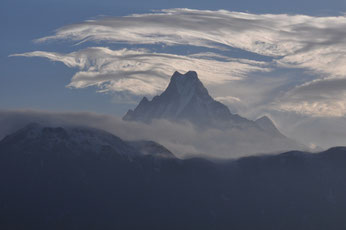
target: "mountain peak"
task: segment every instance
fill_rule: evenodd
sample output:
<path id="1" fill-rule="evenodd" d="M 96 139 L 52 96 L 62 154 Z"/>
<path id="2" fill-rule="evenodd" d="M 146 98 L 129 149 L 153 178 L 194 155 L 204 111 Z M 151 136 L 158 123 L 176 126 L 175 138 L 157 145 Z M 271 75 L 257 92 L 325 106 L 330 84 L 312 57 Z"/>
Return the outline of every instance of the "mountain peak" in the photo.
<path id="1" fill-rule="evenodd" d="M 198 79 L 198 76 L 196 71 L 193 71 L 191 70 L 189 71 L 184 74 L 180 73 L 179 71 L 175 71 L 172 76 L 171 79 L 183 78 Z"/>
<path id="2" fill-rule="evenodd" d="M 197 73 L 198 72 L 193 71 L 189 71 L 184 74 L 179 73 L 181 72 L 175 71 L 171 78 L 170 83 L 171 84 L 175 84 L 180 86 L 185 85 L 190 83 L 191 84 L 202 84 L 199 79 Z"/>
<path id="3" fill-rule="evenodd" d="M 146 98 L 148 97 L 143 97 L 138 106 L 146 106 L 149 102 L 150 101 Z"/>
<path id="4" fill-rule="evenodd" d="M 172 76 L 168 87 L 167 90 L 178 90 L 179 95 L 185 96 L 190 95 L 194 93 L 196 88 L 202 89 L 203 91 L 204 87 L 202 83 L 199 79 L 197 73 L 194 71 L 189 71 L 184 74 L 179 73 L 181 72 L 176 71 Z M 205 89 L 206 92 L 203 93 L 208 93 Z"/>
<path id="5" fill-rule="evenodd" d="M 240 121 L 246 123 L 247 119 L 231 114 L 228 108 L 221 103 L 216 101 L 209 95 L 208 91 L 198 77 L 197 72 L 193 71 L 189 71 L 183 74 L 177 71 L 172 76 L 169 84 L 166 90 L 160 95 L 154 97 L 150 102 L 145 98 L 143 98 L 137 107 L 133 110 L 129 110 L 123 119 L 130 121 L 135 121 L 150 122 L 154 119 L 185 120 L 187 120 L 195 124 L 202 125 L 209 125 L 216 121 L 228 121 L 234 119 L 242 120 Z"/>
<path id="6" fill-rule="evenodd" d="M 277 128 L 272 120 L 267 116 L 263 116 L 254 121 L 261 129 L 276 136 L 283 136 Z"/>
<path id="7" fill-rule="evenodd" d="M 271 119 L 267 116 L 265 116 L 265 115 L 255 120 L 257 122 L 264 122 L 273 123 Z"/>

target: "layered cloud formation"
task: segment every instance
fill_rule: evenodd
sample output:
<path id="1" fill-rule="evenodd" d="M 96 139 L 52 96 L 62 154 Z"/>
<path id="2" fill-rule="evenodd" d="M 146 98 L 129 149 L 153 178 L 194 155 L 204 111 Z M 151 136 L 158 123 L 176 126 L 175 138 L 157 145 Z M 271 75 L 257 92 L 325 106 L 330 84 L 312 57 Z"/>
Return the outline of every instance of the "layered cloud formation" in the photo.
<path id="1" fill-rule="evenodd" d="M 251 83 L 251 78 L 257 81 L 256 74 L 275 70 L 300 68 L 302 76 L 292 76 L 292 81 L 287 80 L 277 81 L 282 76 L 272 76 L 273 82 L 282 82 L 276 85 L 276 94 L 271 94 L 272 99 L 265 101 L 268 91 L 256 96 L 263 97 L 260 107 L 269 110 L 288 111 L 313 116 L 345 116 L 346 72 L 346 16 L 324 17 L 316 17 L 303 15 L 269 14 L 257 14 L 234 12 L 222 10 L 214 11 L 183 9 L 168 9 L 146 14 L 137 14 L 121 17 L 105 17 L 63 27 L 57 30 L 53 35 L 37 39 L 36 42 L 44 42 L 58 40 L 69 40 L 79 44 L 88 42 L 125 44 L 128 46 L 139 45 L 150 47 L 146 49 L 122 49 L 114 50 L 104 47 L 92 47 L 66 54 L 38 51 L 15 55 L 44 57 L 54 61 L 60 61 L 71 67 L 79 68 L 78 72 L 74 75 L 69 86 L 79 88 L 98 85 L 100 91 L 127 91 L 132 94 L 143 94 L 154 95 L 167 85 L 168 77 L 175 70 L 183 71 L 192 70 L 198 71 L 201 78 L 207 85 L 221 85 L 233 80 L 249 82 L 246 86 L 249 91 L 264 90 Z M 202 52 L 175 54 L 168 49 L 164 52 L 155 52 L 150 48 L 157 45 L 172 46 L 197 47 L 212 50 L 208 53 Z M 216 96 L 233 103 L 247 103 L 238 94 L 231 92 Z M 232 50 L 234 48 L 250 53 L 247 58 L 234 58 Z"/>
<path id="2" fill-rule="evenodd" d="M 11 55 L 14 56 L 37 57 L 44 57 L 54 61 L 63 62 L 66 66 L 80 69 L 72 78 L 69 87 L 79 88 L 83 88 L 91 86 L 97 86 L 101 92 L 116 91 L 126 91 L 136 95 L 153 95 L 163 90 L 167 84 L 168 76 L 175 71 L 198 70 L 203 81 L 207 84 L 216 85 L 232 80 L 238 80 L 244 78 L 249 72 L 270 70 L 267 63 L 258 61 L 243 59 L 237 59 L 210 53 L 202 53 L 190 55 L 180 55 L 164 53 L 153 53 L 146 49 L 132 50 L 127 49 L 115 50 L 104 47 L 91 47 L 67 54 L 38 51 L 21 54 Z"/>

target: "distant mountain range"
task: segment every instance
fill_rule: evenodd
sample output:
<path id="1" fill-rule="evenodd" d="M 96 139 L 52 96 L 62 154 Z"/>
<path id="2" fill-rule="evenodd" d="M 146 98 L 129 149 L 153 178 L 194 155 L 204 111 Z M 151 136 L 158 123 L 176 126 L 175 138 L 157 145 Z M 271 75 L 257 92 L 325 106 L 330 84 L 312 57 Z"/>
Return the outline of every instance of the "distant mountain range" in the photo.
<path id="1" fill-rule="evenodd" d="M 293 229 L 336 230 L 346 230 L 346 147 L 338 147 L 316 154 L 294 151 L 276 155 L 257 156 L 216 163 L 197 158 L 185 160 L 178 159 L 168 150 L 155 142 L 147 141 L 127 142 L 105 131 L 81 127 L 49 127 L 36 124 L 30 124 L 0 141 L 0 229 L 67 229 L 221 229 L 274 229 L 289 230 Z"/>
<path id="2" fill-rule="evenodd" d="M 70 157 L 74 155 L 85 154 L 93 154 L 101 156 L 104 154 L 109 155 L 117 155 L 129 158 L 139 156 L 151 155 L 157 157 L 174 158 L 174 155 L 167 149 L 163 146 L 153 141 L 125 141 L 114 135 L 102 130 L 85 127 L 55 127 L 57 128 L 43 126 L 37 123 L 31 123 L 12 134 L 5 137 L 1 142 L 2 150 L 8 152 L 32 154 L 31 150 L 34 152 L 38 152 L 42 153 L 55 151 L 62 153 L 60 154 L 68 153 Z"/>
<path id="3" fill-rule="evenodd" d="M 266 115 L 254 121 L 247 119 L 236 114 L 232 114 L 227 106 L 215 100 L 209 95 L 208 91 L 199 79 L 195 71 L 190 71 L 184 74 L 176 72 L 172 75 L 169 85 L 161 95 L 154 97 L 150 102 L 145 96 L 134 110 L 129 110 L 123 118 L 126 121 L 133 121 L 149 123 L 156 119 L 164 119 L 176 122 L 182 122 L 186 121 L 195 125 L 198 129 L 205 130 L 210 128 L 231 131 L 233 139 L 229 139 L 233 146 L 229 151 L 229 155 L 233 152 L 252 153 L 258 153 L 279 152 L 291 150 L 307 150 L 308 148 L 302 144 L 288 138 L 281 133 Z"/>

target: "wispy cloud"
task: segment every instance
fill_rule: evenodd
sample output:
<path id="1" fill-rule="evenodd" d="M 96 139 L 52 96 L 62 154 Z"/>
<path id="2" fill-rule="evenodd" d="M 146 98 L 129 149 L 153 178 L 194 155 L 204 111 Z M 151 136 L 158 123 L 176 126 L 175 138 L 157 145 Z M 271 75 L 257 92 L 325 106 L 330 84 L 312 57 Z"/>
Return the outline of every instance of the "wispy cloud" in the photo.
<path id="1" fill-rule="evenodd" d="M 294 111 L 298 113 L 304 114 L 317 117 L 321 116 L 334 117 L 341 117 L 346 115 L 346 79 L 342 78 L 335 78 L 331 79 L 320 79 L 312 81 L 296 87 L 293 89 L 285 93 L 284 97 L 280 98 L 280 100 L 273 104 L 276 109 L 286 111 Z"/>
<path id="2" fill-rule="evenodd" d="M 167 84 L 168 76 L 176 70 L 181 71 L 196 70 L 207 85 L 220 85 L 230 80 L 243 79 L 253 72 L 274 69 L 291 69 L 300 68 L 313 77 L 296 80 L 300 76 L 293 76 L 294 82 L 284 81 L 273 90 L 263 85 L 248 84 L 248 93 L 267 90 L 263 94 L 275 97 L 275 103 L 267 98 L 259 98 L 261 108 L 295 112 L 315 116 L 344 116 L 346 101 L 344 91 L 339 89 L 337 95 L 325 87 L 319 90 L 311 89 L 312 85 L 327 84 L 334 79 L 346 79 L 346 15 L 337 16 L 319 17 L 303 15 L 273 14 L 258 14 L 235 12 L 223 10 L 216 11 L 185 9 L 167 9 L 144 14 L 136 14 L 120 17 L 104 17 L 58 28 L 53 35 L 37 39 L 36 42 L 44 42 L 58 40 L 72 41 L 78 44 L 90 41 L 99 43 L 142 44 L 148 45 L 161 44 L 169 46 L 190 46 L 212 48 L 213 53 L 197 53 L 189 55 L 179 55 L 170 53 L 168 48 L 166 53 L 159 53 L 148 50 L 119 49 L 115 50 L 103 47 L 93 47 L 66 54 L 38 51 L 16 55 L 45 57 L 53 61 L 59 61 L 70 67 L 79 68 L 68 86 L 78 88 L 97 86 L 101 92 L 119 91 L 139 95 L 152 95 L 162 90 Z M 231 47 L 267 57 L 274 61 L 262 62 L 245 59 L 235 59 L 219 54 Z M 224 99 L 234 97 L 239 98 L 241 94 L 228 93 L 223 95 L 217 95 Z M 233 100 L 232 104 L 237 107 L 244 108 L 245 99 L 236 105 Z M 280 89 L 289 90 L 283 93 Z M 312 96 L 312 91 L 317 93 Z"/>
<path id="3" fill-rule="evenodd" d="M 344 65 L 346 58 L 346 16 L 330 17 L 317 17 L 302 15 L 272 14 L 253 14 L 220 10 L 216 11 L 183 9 L 168 9 L 146 14 L 136 14 L 123 17 L 112 17 L 89 20 L 82 23 L 70 25 L 58 29 L 54 35 L 41 38 L 35 41 L 41 42 L 58 39 L 67 39 L 79 42 L 92 41 L 101 41 L 137 44 L 156 44 L 160 43 L 168 45 L 188 45 L 219 48 L 226 46 L 234 47 L 260 54 L 277 57 L 280 64 L 285 66 L 294 64 L 296 66 L 306 67 L 316 71 L 336 75 L 345 75 L 345 69 Z"/>
<path id="4" fill-rule="evenodd" d="M 198 70 L 200 77 L 206 84 L 213 85 L 221 84 L 226 81 L 243 79 L 249 72 L 258 71 L 270 71 L 267 63 L 263 62 L 231 58 L 211 53 L 201 53 L 187 56 L 164 53 L 154 53 L 144 49 L 132 50 L 126 49 L 114 50 L 104 47 L 91 47 L 79 51 L 66 54 L 38 51 L 11 55 L 13 56 L 36 57 L 42 57 L 61 62 L 70 67 L 78 68 L 80 70 L 72 77 L 69 87 L 79 88 L 83 88 L 91 86 L 98 86 L 100 92 L 116 91 L 119 92 L 127 91 L 136 95 L 153 95 L 161 91 L 166 87 L 170 75 L 176 70 L 184 72 L 190 70 Z M 223 60 L 216 60 L 212 58 L 216 56 Z"/>

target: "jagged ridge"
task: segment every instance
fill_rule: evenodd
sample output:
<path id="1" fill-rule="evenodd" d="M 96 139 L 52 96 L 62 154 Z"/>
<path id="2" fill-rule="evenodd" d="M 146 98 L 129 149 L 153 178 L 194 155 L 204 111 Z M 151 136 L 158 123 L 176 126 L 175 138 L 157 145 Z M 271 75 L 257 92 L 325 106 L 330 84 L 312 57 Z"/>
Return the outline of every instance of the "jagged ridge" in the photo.
<path id="1" fill-rule="evenodd" d="M 183 120 L 187 120 L 193 123 L 201 126 L 214 124 L 217 122 L 232 122 L 235 124 L 243 123 L 241 124 L 252 123 L 248 120 L 230 112 L 227 106 L 213 99 L 209 94 L 207 90 L 199 79 L 195 71 L 190 71 L 184 74 L 182 74 L 176 71 L 173 75 L 167 88 L 161 95 L 154 97 L 150 102 L 145 96 L 141 101 L 137 107 L 133 110 L 129 110 L 123 119 L 129 121 L 136 121 L 149 122 L 155 119 Z"/>
<path id="2" fill-rule="evenodd" d="M 198 77 L 196 71 L 190 71 L 184 74 L 177 72 L 174 73 L 166 90 L 160 95 L 154 97 L 150 102 L 145 96 L 134 110 L 129 110 L 123 119 L 127 121 L 136 121 L 148 123 L 155 119 L 164 119 L 176 122 L 187 121 L 193 124 L 199 129 L 206 130 L 211 128 L 220 130 L 223 132 L 227 131 L 230 138 L 227 142 L 232 143 L 232 149 L 228 150 L 230 155 L 240 153 L 244 154 L 264 152 L 277 152 L 290 150 L 294 149 L 299 150 L 308 150 L 305 146 L 284 136 L 267 116 L 262 117 L 254 121 L 247 119 L 236 114 L 232 114 L 227 106 L 215 100 L 209 95 L 208 91 Z"/>

